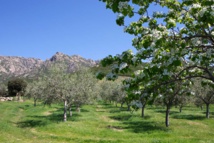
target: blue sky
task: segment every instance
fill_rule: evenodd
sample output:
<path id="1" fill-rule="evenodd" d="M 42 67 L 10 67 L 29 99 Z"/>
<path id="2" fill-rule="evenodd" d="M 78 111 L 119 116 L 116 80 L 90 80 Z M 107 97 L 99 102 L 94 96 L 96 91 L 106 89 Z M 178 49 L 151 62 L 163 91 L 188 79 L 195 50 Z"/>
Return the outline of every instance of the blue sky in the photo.
<path id="1" fill-rule="evenodd" d="M 114 55 L 118 54 L 127 49 L 132 49 L 131 41 L 133 37 L 123 32 L 123 27 L 117 26 L 115 20 L 117 16 L 112 11 L 105 9 L 105 4 L 96 0 L 0 0 L 0 56 L 15 56 L 39 58 L 43 60 L 48 59 L 57 52 L 61 52 L 68 55 L 72 55 L 76 54 L 86 58 L 96 60 L 104 58 L 110 54 Z"/>

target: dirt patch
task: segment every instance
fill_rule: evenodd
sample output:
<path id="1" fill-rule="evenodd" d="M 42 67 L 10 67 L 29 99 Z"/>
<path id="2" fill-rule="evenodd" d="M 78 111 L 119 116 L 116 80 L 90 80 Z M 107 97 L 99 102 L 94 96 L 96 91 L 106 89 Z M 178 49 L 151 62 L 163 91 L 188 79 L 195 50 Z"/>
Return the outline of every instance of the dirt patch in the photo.
<path id="1" fill-rule="evenodd" d="M 196 122 L 192 121 L 191 121 L 186 122 L 190 125 L 200 126 L 202 127 L 206 127 L 208 126 L 202 123 L 198 122 L 194 121 Z"/>
<path id="2" fill-rule="evenodd" d="M 55 111 L 57 110 L 55 109 L 53 110 L 44 112 L 43 115 L 47 116 L 50 115 Z"/>
<path id="3" fill-rule="evenodd" d="M 115 120 L 113 120 L 109 118 L 106 116 L 102 116 L 100 117 L 103 121 L 108 122 L 118 122 Z"/>
<path id="4" fill-rule="evenodd" d="M 123 131 L 123 128 L 119 126 L 114 126 L 108 125 L 107 128 L 110 129 L 121 132 Z"/>
<path id="5" fill-rule="evenodd" d="M 44 112 L 43 115 L 47 116 L 52 114 L 51 111 L 46 111 L 48 112 Z"/>
<path id="6" fill-rule="evenodd" d="M 96 112 L 106 112 L 106 110 L 104 109 L 96 109 Z"/>

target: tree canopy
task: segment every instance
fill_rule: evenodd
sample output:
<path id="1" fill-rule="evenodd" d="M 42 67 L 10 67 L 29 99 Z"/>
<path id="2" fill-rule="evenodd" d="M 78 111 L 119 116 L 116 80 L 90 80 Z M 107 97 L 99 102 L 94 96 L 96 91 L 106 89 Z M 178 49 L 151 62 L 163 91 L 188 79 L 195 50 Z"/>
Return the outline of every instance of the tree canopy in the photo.
<path id="1" fill-rule="evenodd" d="M 202 78 L 204 79 L 202 84 L 205 84 L 214 87 L 214 73 L 213 69 L 214 59 L 214 0 L 99 0 L 106 3 L 106 8 L 111 9 L 113 12 L 118 14 L 116 22 L 119 26 L 123 26 L 126 33 L 133 35 L 132 45 L 137 50 L 136 54 L 131 50 L 125 51 L 115 56 L 110 55 L 101 61 L 102 65 L 105 66 L 113 64 L 111 72 L 106 75 L 106 78 L 112 80 L 116 79 L 118 74 L 130 71 L 130 66 L 136 66 L 142 64 L 142 62 L 147 62 L 141 70 L 134 71 L 132 78 L 127 79 L 124 83 L 128 91 L 141 91 L 140 97 L 137 99 L 142 99 L 146 95 L 154 98 L 163 93 L 167 92 L 176 93 L 176 85 L 178 81 L 184 89 L 190 86 L 193 78 Z M 104 73 L 99 73 L 97 77 L 102 78 L 104 77 Z"/>
<path id="2" fill-rule="evenodd" d="M 129 70 L 130 65 L 138 65 L 145 61 L 149 62 L 147 63 L 142 70 L 134 71 L 133 78 L 127 81 L 129 88 L 139 86 L 143 82 L 146 89 L 157 87 L 177 81 L 184 81 L 193 78 L 198 77 L 206 79 L 208 83 L 206 84 L 213 84 L 214 78 L 213 74 L 214 50 L 214 1 L 210 0 L 186 0 L 182 1 L 174 0 L 131 0 L 101 0 L 106 3 L 106 7 L 112 9 L 113 12 L 118 13 L 117 24 L 124 27 L 124 31 L 134 36 L 133 45 L 137 51 L 135 54 L 130 50 L 125 51 L 121 54 L 114 56 L 109 56 L 101 61 L 102 65 L 105 66 L 114 63 L 111 73 L 107 74 L 107 79 L 116 79 L 118 73 L 125 72 Z M 128 16 L 134 20 L 129 25 L 125 25 L 125 21 Z M 156 8 L 164 11 L 158 11 L 150 12 L 151 8 L 155 9 Z"/>
<path id="3" fill-rule="evenodd" d="M 26 84 L 25 80 L 18 78 L 14 79 L 13 79 L 9 81 L 8 82 L 8 92 L 9 96 L 15 96 L 19 95 L 17 96 L 23 95 L 27 86 L 27 82 Z"/>

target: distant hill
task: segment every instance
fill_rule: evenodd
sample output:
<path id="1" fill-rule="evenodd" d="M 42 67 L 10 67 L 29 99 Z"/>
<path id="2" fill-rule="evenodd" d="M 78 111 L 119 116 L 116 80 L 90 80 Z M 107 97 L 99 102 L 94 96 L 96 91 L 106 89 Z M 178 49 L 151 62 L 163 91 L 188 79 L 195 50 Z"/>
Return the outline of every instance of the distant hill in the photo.
<path id="1" fill-rule="evenodd" d="M 95 67 L 98 65 L 97 61 L 94 61 L 90 59 L 86 59 L 80 56 L 76 55 L 71 56 L 58 52 L 57 53 L 50 58 L 50 59 L 44 61 L 40 60 L 42 59 L 28 58 L 13 56 L 0 56 L 0 81 L 2 82 L 14 77 L 18 77 L 31 78 L 35 77 L 38 73 L 39 71 L 48 69 L 52 64 L 59 63 L 64 63 L 68 66 L 68 70 L 71 72 L 75 71 L 76 70 L 81 66 L 88 67 Z"/>

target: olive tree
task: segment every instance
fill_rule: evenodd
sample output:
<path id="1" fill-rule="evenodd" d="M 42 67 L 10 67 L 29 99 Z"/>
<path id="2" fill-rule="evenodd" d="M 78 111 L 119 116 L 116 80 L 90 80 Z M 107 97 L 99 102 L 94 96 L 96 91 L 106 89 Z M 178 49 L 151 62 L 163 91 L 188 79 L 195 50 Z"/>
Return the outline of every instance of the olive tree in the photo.
<path id="1" fill-rule="evenodd" d="M 25 95 L 29 98 L 33 98 L 34 102 L 34 106 L 37 106 L 37 102 L 38 100 L 42 100 L 45 96 L 45 91 L 48 87 L 47 86 L 47 81 L 45 77 L 39 77 L 38 79 L 33 81 L 27 84 L 29 85 L 27 86 Z"/>
<path id="2" fill-rule="evenodd" d="M 78 71 L 71 75 L 71 77 L 73 81 L 72 86 L 70 86 L 70 91 L 73 96 L 71 102 L 72 100 L 72 105 L 73 103 L 76 107 L 76 109 L 79 113 L 80 111 L 80 107 L 84 104 L 92 103 L 92 102 L 96 100 L 95 88 L 96 82 L 97 84 L 97 80 L 96 78 L 89 69 L 81 67 Z"/>

